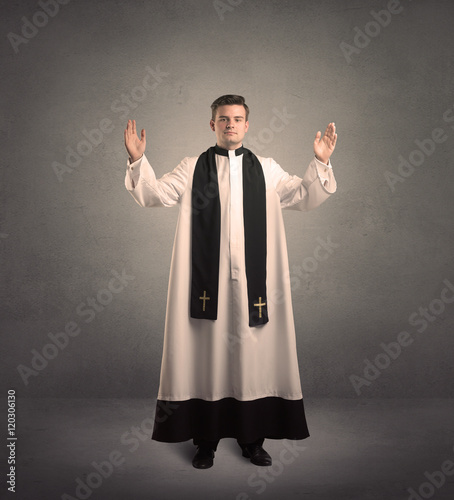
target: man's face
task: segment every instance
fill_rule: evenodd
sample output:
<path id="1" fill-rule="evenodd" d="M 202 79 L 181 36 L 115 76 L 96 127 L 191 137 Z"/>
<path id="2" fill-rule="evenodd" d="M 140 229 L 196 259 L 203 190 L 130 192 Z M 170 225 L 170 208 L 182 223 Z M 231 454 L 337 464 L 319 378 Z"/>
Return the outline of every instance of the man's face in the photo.
<path id="1" fill-rule="evenodd" d="M 246 109 L 241 105 L 225 105 L 217 108 L 216 113 L 215 120 L 210 120 L 210 128 L 216 133 L 217 145 L 222 148 L 229 150 L 237 149 L 241 146 L 245 135 L 248 129 L 249 123 L 246 119 Z"/>

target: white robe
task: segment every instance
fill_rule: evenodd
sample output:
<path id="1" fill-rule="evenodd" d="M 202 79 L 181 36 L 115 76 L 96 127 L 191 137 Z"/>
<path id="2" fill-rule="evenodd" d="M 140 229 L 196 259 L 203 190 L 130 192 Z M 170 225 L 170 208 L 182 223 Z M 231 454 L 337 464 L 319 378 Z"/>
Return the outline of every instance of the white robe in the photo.
<path id="1" fill-rule="evenodd" d="M 180 209 L 173 249 L 169 282 L 160 385 L 157 399 L 165 401 L 183 401 L 195 398 L 212 401 L 230 397 L 243 402 L 271 396 L 294 400 L 302 398 L 290 287 L 287 249 L 281 208 L 289 208 L 305 211 L 315 208 L 336 191 L 336 182 L 330 165 L 325 165 L 314 158 L 310 163 L 303 178 L 288 174 L 271 158 L 258 157 L 263 168 L 266 185 L 267 215 L 267 292 L 269 323 L 256 327 L 249 327 L 247 287 L 245 272 L 242 196 L 242 155 L 236 157 L 234 151 L 229 151 L 229 158 L 216 154 L 221 211 L 221 226 L 218 309 L 218 320 L 194 319 L 190 317 L 191 265 L 191 194 L 192 180 L 197 157 L 187 157 L 171 172 L 158 179 L 145 156 L 132 164 L 128 163 L 125 181 L 126 188 L 141 207 L 170 207 L 180 203 Z"/>

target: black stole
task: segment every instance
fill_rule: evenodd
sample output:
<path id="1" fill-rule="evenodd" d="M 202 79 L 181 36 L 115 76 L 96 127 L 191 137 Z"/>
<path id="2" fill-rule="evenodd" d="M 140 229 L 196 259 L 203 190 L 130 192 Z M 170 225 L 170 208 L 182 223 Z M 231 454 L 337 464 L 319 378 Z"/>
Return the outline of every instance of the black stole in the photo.
<path id="1" fill-rule="evenodd" d="M 193 318 L 217 320 L 218 303 L 220 236 L 221 212 L 215 153 L 228 157 L 228 151 L 221 148 L 216 145 L 200 155 L 195 166 L 192 189 L 192 274 L 190 311 Z M 248 149 L 241 147 L 235 150 L 236 156 L 243 154 L 243 208 L 245 255 L 245 264 L 248 296 L 249 326 L 257 326 L 268 322 L 266 286 L 266 249 L 267 245 L 266 226 L 266 193 L 265 180 L 262 167 L 257 157 Z"/>

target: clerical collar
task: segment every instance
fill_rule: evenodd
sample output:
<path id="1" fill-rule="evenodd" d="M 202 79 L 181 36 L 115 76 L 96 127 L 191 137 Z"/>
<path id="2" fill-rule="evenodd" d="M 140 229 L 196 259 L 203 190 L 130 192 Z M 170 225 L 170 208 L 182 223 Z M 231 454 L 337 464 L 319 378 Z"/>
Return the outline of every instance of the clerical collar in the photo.
<path id="1" fill-rule="evenodd" d="M 220 147 L 217 144 L 213 147 L 215 148 L 215 152 L 216 154 L 228 157 L 229 155 L 229 151 Z M 235 150 L 235 156 L 238 156 L 244 153 L 245 149 L 242 145 L 240 148 L 236 149 Z"/>

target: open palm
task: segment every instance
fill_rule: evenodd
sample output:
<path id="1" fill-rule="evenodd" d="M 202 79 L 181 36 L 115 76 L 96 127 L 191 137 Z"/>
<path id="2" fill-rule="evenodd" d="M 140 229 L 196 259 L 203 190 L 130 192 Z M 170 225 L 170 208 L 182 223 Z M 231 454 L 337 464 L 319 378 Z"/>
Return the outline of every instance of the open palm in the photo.
<path id="1" fill-rule="evenodd" d="M 329 159 L 335 148 L 337 140 L 336 128 L 334 123 L 329 123 L 322 138 L 320 130 L 317 132 L 316 137 L 314 141 L 314 152 L 318 159 L 324 163 L 328 163 Z"/>
<path id="2" fill-rule="evenodd" d="M 130 157 L 133 162 L 139 159 L 144 153 L 146 145 L 146 133 L 144 129 L 141 130 L 141 138 L 139 138 L 136 129 L 136 124 L 135 120 L 128 120 L 127 126 L 124 132 L 125 144 L 127 150 Z"/>

